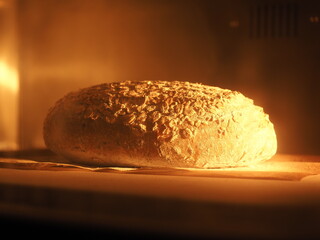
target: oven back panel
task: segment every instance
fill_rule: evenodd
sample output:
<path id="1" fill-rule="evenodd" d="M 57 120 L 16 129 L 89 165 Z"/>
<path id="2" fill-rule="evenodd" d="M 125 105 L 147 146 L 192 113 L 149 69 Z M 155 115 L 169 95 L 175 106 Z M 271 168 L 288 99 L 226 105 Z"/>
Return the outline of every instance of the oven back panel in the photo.
<path id="1" fill-rule="evenodd" d="M 67 92 L 98 83 L 125 80 L 157 79 L 166 80 L 183 80 L 214 85 L 239 91 L 254 99 L 257 104 L 263 106 L 274 123 L 277 133 L 280 153 L 320 154 L 318 146 L 318 137 L 320 133 L 320 83 L 320 70 L 319 66 L 320 50 L 320 1 L 256 1 L 252 0 L 210 1 L 169 1 L 157 0 L 151 1 L 137 0 L 133 1 L 73 0 L 60 1 L 52 0 L 35 0 L 31 1 L 15 0 L 14 5 L 16 34 L 17 38 L 16 50 L 11 52 L 17 54 L 16 66 L 19 74 L 19 90 L 17 96 L 19 100 L 16 141 L 19 148 L 26 149 L 44 147 L 42 136 L 42 122 L 50 106 Z M 13 129 L 0 124 L 0 129 Z"/>

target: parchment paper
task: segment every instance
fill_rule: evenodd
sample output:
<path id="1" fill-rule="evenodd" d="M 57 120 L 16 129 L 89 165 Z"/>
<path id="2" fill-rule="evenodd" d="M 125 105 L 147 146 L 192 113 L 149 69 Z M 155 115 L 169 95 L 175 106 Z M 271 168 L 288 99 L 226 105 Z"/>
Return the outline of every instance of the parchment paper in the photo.
<path id="1" fill-rule="evenodd" d="M 278 180 L 299 181 L 303 179 L 315 181 L 315 179 L 320 179 L 320 157 L 316 156 L 283 155 L 282 155 L 277 155 L 270 160 L 266 161 L 254 166 L 235 168 L 209 169 L 171 168 L 162 168 L 112 167 L 100 167 L 84 166 L 67 163 L 44 161 L 46 162 L 23 159 L 7 158 L 0 158 L 0 168 L 4 168 L 28 170 L 68 171 L 87 171 L 103 173 L 110 173 L 114 172 L 128 174 L 141 174 L 162 175 L 185 176 L 202 177 L 225 178 L 265 179 Z"/>

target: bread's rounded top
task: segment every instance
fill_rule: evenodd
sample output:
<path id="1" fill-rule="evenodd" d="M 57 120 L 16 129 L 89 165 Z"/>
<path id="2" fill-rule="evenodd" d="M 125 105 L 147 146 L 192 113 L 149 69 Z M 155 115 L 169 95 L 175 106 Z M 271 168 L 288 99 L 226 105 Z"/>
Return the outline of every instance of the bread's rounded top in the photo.
<path id="1" fill-rule="evenodd" d="M 184 138 L 188 138 L 192 137 L 200 126 L 204 126 L 216 121 L 220 121 L 226 116 L 225 107 L 234 109 L 247 103 L 252 103 L 252 100 L 245 97 L 238 92 L 200 84 L 196 83 L 183 82 L 175 81 L 171 82 L 165 81 L 126 81 L 120 82 L 106 83 L 83 89 L 68 96 L 81 103 L 86 109 L 84 117 L 95 120 L 100 118 L 111 124 L 120 121 L 125 125 L 130 127 L 135 135 L 140 136 L 147 132 L 151 132 L 155 133 L 158 141 L 172 141 L 178 137 Z"/>

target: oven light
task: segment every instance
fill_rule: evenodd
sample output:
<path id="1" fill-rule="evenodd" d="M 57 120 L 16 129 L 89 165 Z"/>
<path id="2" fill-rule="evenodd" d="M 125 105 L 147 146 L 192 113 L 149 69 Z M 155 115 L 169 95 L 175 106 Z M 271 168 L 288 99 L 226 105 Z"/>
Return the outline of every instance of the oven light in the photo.
<path id="1" fill-rule="evenodd" d="M 17 70 L 12 67 L 4 61 L 0 61 L 0 114 L 1 118 L 0 125 L 0 150 L 16 150 L 18 147 L 18 105 L 19 85 L 18 74 Z"/>
<path id="2" fill-rule="evenodd" d="M 0 60 L 0 84 L 2 91 L 8 91 L 14 94 L 16 94 L 19 88 L 18 75 L 16 70 L 12 68 L 3 61 Z"/>

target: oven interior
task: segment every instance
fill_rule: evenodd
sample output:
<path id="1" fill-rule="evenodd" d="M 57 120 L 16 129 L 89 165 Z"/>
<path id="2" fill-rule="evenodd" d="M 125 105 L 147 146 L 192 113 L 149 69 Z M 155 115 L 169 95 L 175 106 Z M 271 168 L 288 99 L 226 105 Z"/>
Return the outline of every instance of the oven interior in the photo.
<path id="1" fill-rule="evenodd" d="M 49 232 L 59 231 L 122 236 L 147 236 L 240 239 L 240 238 L 285 239 L 320 236 L 318 228 L 320 213 L 320 150 L 319 145 L 320 123 L 320 67 L 320 1 L 306 0 L 272 1 L 242 0 L 214 1 L 172 0 L 123 0 L 119 1 L 89 0 L 44 1 L 0 0 L 0 217 L 5 226 L 19 225 L 24 230 L 42 227 Z M 203 83 L 239 91 L 251 98 L 267 112 L 275 126 L 278 140 L 278 154 L 270 160 L 257 166 L 235 169 L 214 169 L 208 170 L 188 169 L 104 168 L 97 168 L 74 165 L 45 149 L 42 134 L 42 125 L 49 108 L 60 98 L 68 92 L 99 83 L 125 80 L 177 80 Z"/>

